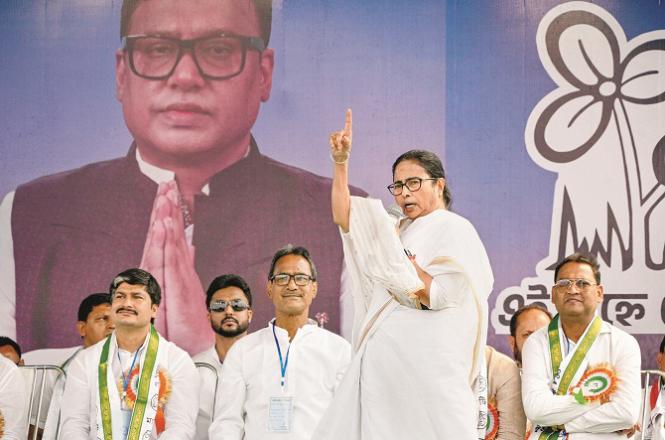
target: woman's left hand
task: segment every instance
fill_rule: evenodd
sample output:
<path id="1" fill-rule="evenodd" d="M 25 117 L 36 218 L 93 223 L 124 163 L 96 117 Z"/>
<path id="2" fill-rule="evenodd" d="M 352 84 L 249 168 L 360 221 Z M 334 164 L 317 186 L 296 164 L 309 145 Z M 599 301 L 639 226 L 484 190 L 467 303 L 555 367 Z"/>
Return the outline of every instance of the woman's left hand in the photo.
<path id="1" fill-rule="evenodd" d="M 421 303 L 428 307 L 430 306 L 430 299 L 429 294 L 430 288 L 433 278 L 417 263 L 415 255 L 409 253 L 408 257 L 411 262 L 416 270 L 418 276 L 425 285 L 425 288 L 417 292 L 416 293 Z"/>

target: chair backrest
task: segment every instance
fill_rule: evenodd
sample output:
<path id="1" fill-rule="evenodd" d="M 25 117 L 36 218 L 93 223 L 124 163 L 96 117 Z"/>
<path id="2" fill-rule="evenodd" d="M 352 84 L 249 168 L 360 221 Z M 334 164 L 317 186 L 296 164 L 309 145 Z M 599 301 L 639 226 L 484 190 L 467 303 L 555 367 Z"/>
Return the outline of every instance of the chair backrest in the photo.
<path id="1" fill-rule="evenodd" d="M 63 369 L 55 365 L 30 365 L 20 367 L 25 380 L 30 397 L 28 403 L 27 420 L 28 424 L 34 426 L 30 440 L 37 440 L 38 436 L 38 427 L 43 429 L 51 398 L 54 386 L 60 377 L 65 378 L 66 374 Z M 58 433 L 56 431 L 56 439 Z"/>
<path id="2" fill-rule="evenodd" d="M 665 372 L 658 370 L 642 370 L 641 373 L 644 378 L 644 395 L 642 405 L 642 413 L 640 416 L 640 423 L 643 435 L 645 433 L 649 425 L 650 417 L 649 388 L 650 376 L 659 376 L 663 380 L 665 380 Z"/>
<path id="3" fill-rule="evenodd" d="M 210 371 L 209 372 L 213 375 L 214 379 L 214 389 L 212 406 L 211 419 L 214 418 L 216 402 L 216 398 L 217 394 L 219 379 L 216 368 L 210 364 L 205 362 L 195 362 L 195 365 L 199 371 L 199 374 L 201 374 L 201 369 Z"/>

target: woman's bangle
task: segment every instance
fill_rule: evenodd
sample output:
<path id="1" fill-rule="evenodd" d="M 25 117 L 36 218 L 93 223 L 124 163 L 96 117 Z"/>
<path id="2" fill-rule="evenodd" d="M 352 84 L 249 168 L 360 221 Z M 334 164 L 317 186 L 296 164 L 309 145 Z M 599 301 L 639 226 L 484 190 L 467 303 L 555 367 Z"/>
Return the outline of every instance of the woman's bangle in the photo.
<path id="1" fill-rule="evenodd" d="M 345 152 L 337 157 L 335 157 L 331 151 L 330 156 L 330 157 L 333 163 L 338 164 L 343 164 L 347 163 L 350 157 L 350 152 Z M 340 161 L 335 159 L 338 159 L 341 158 L 343 159 Z"/>

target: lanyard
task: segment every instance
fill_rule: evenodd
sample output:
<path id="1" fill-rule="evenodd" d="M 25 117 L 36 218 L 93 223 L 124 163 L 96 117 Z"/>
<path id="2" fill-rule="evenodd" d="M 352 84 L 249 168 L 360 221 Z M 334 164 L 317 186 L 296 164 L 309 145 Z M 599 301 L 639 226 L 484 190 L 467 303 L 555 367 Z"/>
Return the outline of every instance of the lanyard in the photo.
<path id="1" fill-rule="evenodd" d="M 138 354 L 139 354 L 140 348 L 136 351 L 127 375 L 125 376 L 122 366 L 122 362 L 119 354 L 119 350 L 116 351 L 117 356 L 120 364 L 122 379 L 123 377 L 123 397 L 122 395 L 123 400 L 126 398 L 127 390 L 129 383 Z"/>
<path id="2" fill-rule="evenodd" d="M 285 377 L 287 368 L 291 344 L 289 344 L 286 354 L 285 362 L 283 359 L 281 350 L 279 342 L 276 335 L 275 328 L 275 324 L 273 321 L 273 334 L 279 358 L 280 365 L 281 379 L 281 386 L 283 390 L 285 383 Z"/>

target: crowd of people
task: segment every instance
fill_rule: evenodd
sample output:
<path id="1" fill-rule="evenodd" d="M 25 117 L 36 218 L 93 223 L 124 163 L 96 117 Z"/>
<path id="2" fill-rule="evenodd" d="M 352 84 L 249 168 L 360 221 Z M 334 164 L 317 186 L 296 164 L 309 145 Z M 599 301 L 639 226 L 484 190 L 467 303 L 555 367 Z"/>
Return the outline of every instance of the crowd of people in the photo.
<path id="1" fill-rule="evenodd" d="M 206 291 L 207 323 L 215 334 L 214 344 L 193 358 L 158 333 L 153 324 L 160 310 L 161 288 L 151 273 L 136 268 L 123 271 L 112 280 L 109 293 L 92 293 L 81 302 L 75 324 L 82 345 L 70 348 L 39 350 L 24 354 L 14 340 L 0 336 L 0 439 L 169 439 L 318 439 L 322 438 L 403 439 L 415 434 L 422 438 L 515 439 L 613 439 L 624 438 L 665 439 L 665 382 L 660 377 L 646 389 L 647 425 L 642 430 L 638 418 L 641 406 L 639 346 L 631 336 L 601 320 L 595 311 L 603 296 L 597 264 L 588 255 L 574 254 L 557 264 L 552 297 L 557 313 L 554 317 L 538 302 L 520 309 L 511 318 L 509 339 L 514 359 L 483 344 L 483 365 L 477 368 L 459 358 L 437 359 L 458 345 L 467 345 L 467 356 L 473 357 L 474 332 L 447 333 L 455 337 L 432 337 L 425 324 L 447 308 L 471 319 L 458 305 L 435 309 L 431 279 L 428 301 L 424 282 L 418 286 L 416 264 L 410 257 L 395 264 L 414 277 L 416 289 L 385 293 L 376 286 L 397 286 L 379 278 L 380 266 L 360 274 L 373 292 L 360 292 L 359 305 L 380 298 L 382 319 L 367 316 L 352 344 L 309 317 L 318 286 L 316 266 L 307 249 L 290 245 L 276 251 L 268 271 L 267 293 L 274 305 L 274 317 L 266 326 L 247 335 L 252 319 L 252 291 L 240 275 L 228 274 L 217 277 Z M 35 405 L 29 405 L 30 385 L 20 367 L 56 361 L 65 374 L 47 380 L 44 419 L 34 418 Z M 440 376 L 457 381 L 455 393 L 436 387 Z M 655 358 L 665 376 L 665 337 Z M 400 320 L 401 335 L 391 334 L 390 319 Z M 343 227 L 353 237 L 356 218 Z M 399 366 L 406 356 L 415 357 L 417 362 Z M 479 375 L 486 378 L 486 387 L 475 387 Z M 466 408 L 454 407 L 457 398 Z M 464 402 L 464 391 L 472 396 Z"/>
<path id="2" fill-rule="evenodd" d="M 38 350 L 30 354 L 31 363 L 55 362 L 64 373 L 48 381 L 43 419 L 34 416 L 35 402 L 27 403 L 28 390 L 18 369 L 26 363 L 19 345 L 7 337 L 0 338 L 0 418 L 0 439 L 183 439 L 408 439 L 612 439 L 632 437 L 641 430 L 639 418 L 641 402 L 640 348 L 633 337 L 599 318 L 597 311 L 605 292 L 595 257 L 578 252 L 556 264 L 551 298 L 557 313 L 554 318 L 542 304 L 534 303 L 519 310 L 511 317 L 509 342 L 514 360 L 487 346 L 487 300 L 493 285 L 492 271 L 482 243 L 470 222 L 449 210 L 452 199 L 440 159 L 430 151 L 410 150 L 394 160 L 393 181 L 388 187 L 400 211 L 387 211 L 379 200 L 352 196 L 347 182 L 352 136 L 352 114 L 348 110 L 344 129 L 330 136 L 333 163 L 332 216 L 341 233 L 345 265 L 353 288 L 354 322 L 351 343 L 310 318 L 310 310 L 319 290 L 318 270 L 307 248 L 289 245 L 275 251 L 267 271 L 266 295 L 273 303 L 273 316 L 265 327 L 248 334 L 253 317 L 253 295 L 242 275 L 226 274 L 216 277 L 205 292 L 206 325 L 215 335 L 214 343 L 193 357 L 158 332 L 154 324 L 160 317 L 163 291 L 155 276 L 141 268 L 126 269 L 111 280 L 109 292 L 91 294 L 80 303 L 76 326 L 82 346 L 63 349 Z M 660 379 L 645 392 L 649 416 L 643 439 L 659 439 L 664 435 L 665 387 Z M 665 368 L 665 337 L 656 360 Z"/>
<path id="3" fill-rule="evenodd" d="M 451 209 L 452 196 L 441 160 L 429 150 L 408 150 L 394 161 L 389 189 L 396 206 L 388 208 L 348 184 L 353 132 L 350 109 L 343 129 L 330 135 L 331 181 L 262 157 L 250 132 L 260 105 L 270 96 L 274 55 L 269 47 L 271 1 L 265 0 L 231 1 L 197 0 L 192 2 L 124 0 L 121 21 L 122 48 L 116 54 L 116 87 L 127 125 L 135 140 L 127 157 L 28 183 L 6 197 L 0 209 L 0 228 L 10 227 L 11 248 L 0 248 L 13 273 L 6 307 L 0 307 L 0 329 L 29 342 L 29 354 L 7 335 L 0 339 L 0 439 L 122 440 L 400 439 L 617 439 L 641 435 L 646 439 L 665 439 L 665 381 L 647 384 L 649 423 L 640 425 L 640 348 L 633 337 L 599 318 L 597 311 L 604 293 L 598 264 L 592 255 L 573 254 L 556 264 L 551 295 L 555 317 L 541 304 L 526 305 L 511 317 L 509 342 L 514 360 L 487 345 L 489 296 L 495 283 L 487 254 L 474 225 Z M 46 397 L 35 402 L 30 397 L 30 365 L 53 364 L 56 375 L 42 374 Z M 80 299 L 76 291 L 104 280 L 110 290 Z M 270 216 L 271 207 L 298 209 L 298 216 Z M 64 345 L 76 329 L 81 342 L 76 347 L 36 349 Z M 78 304 L 78 321 L 70 325 L 64 320 Z M 665 338 L 656 358 L 665 371 Z M 322 301 L 331 315 L 310 312 Z M 313 244 L 306 247 L 282 244 L 298 240 Z M 37 276 L 54 281 L 45 286 Z M 205 291 L 201 280 L 212 279 Z"/>

